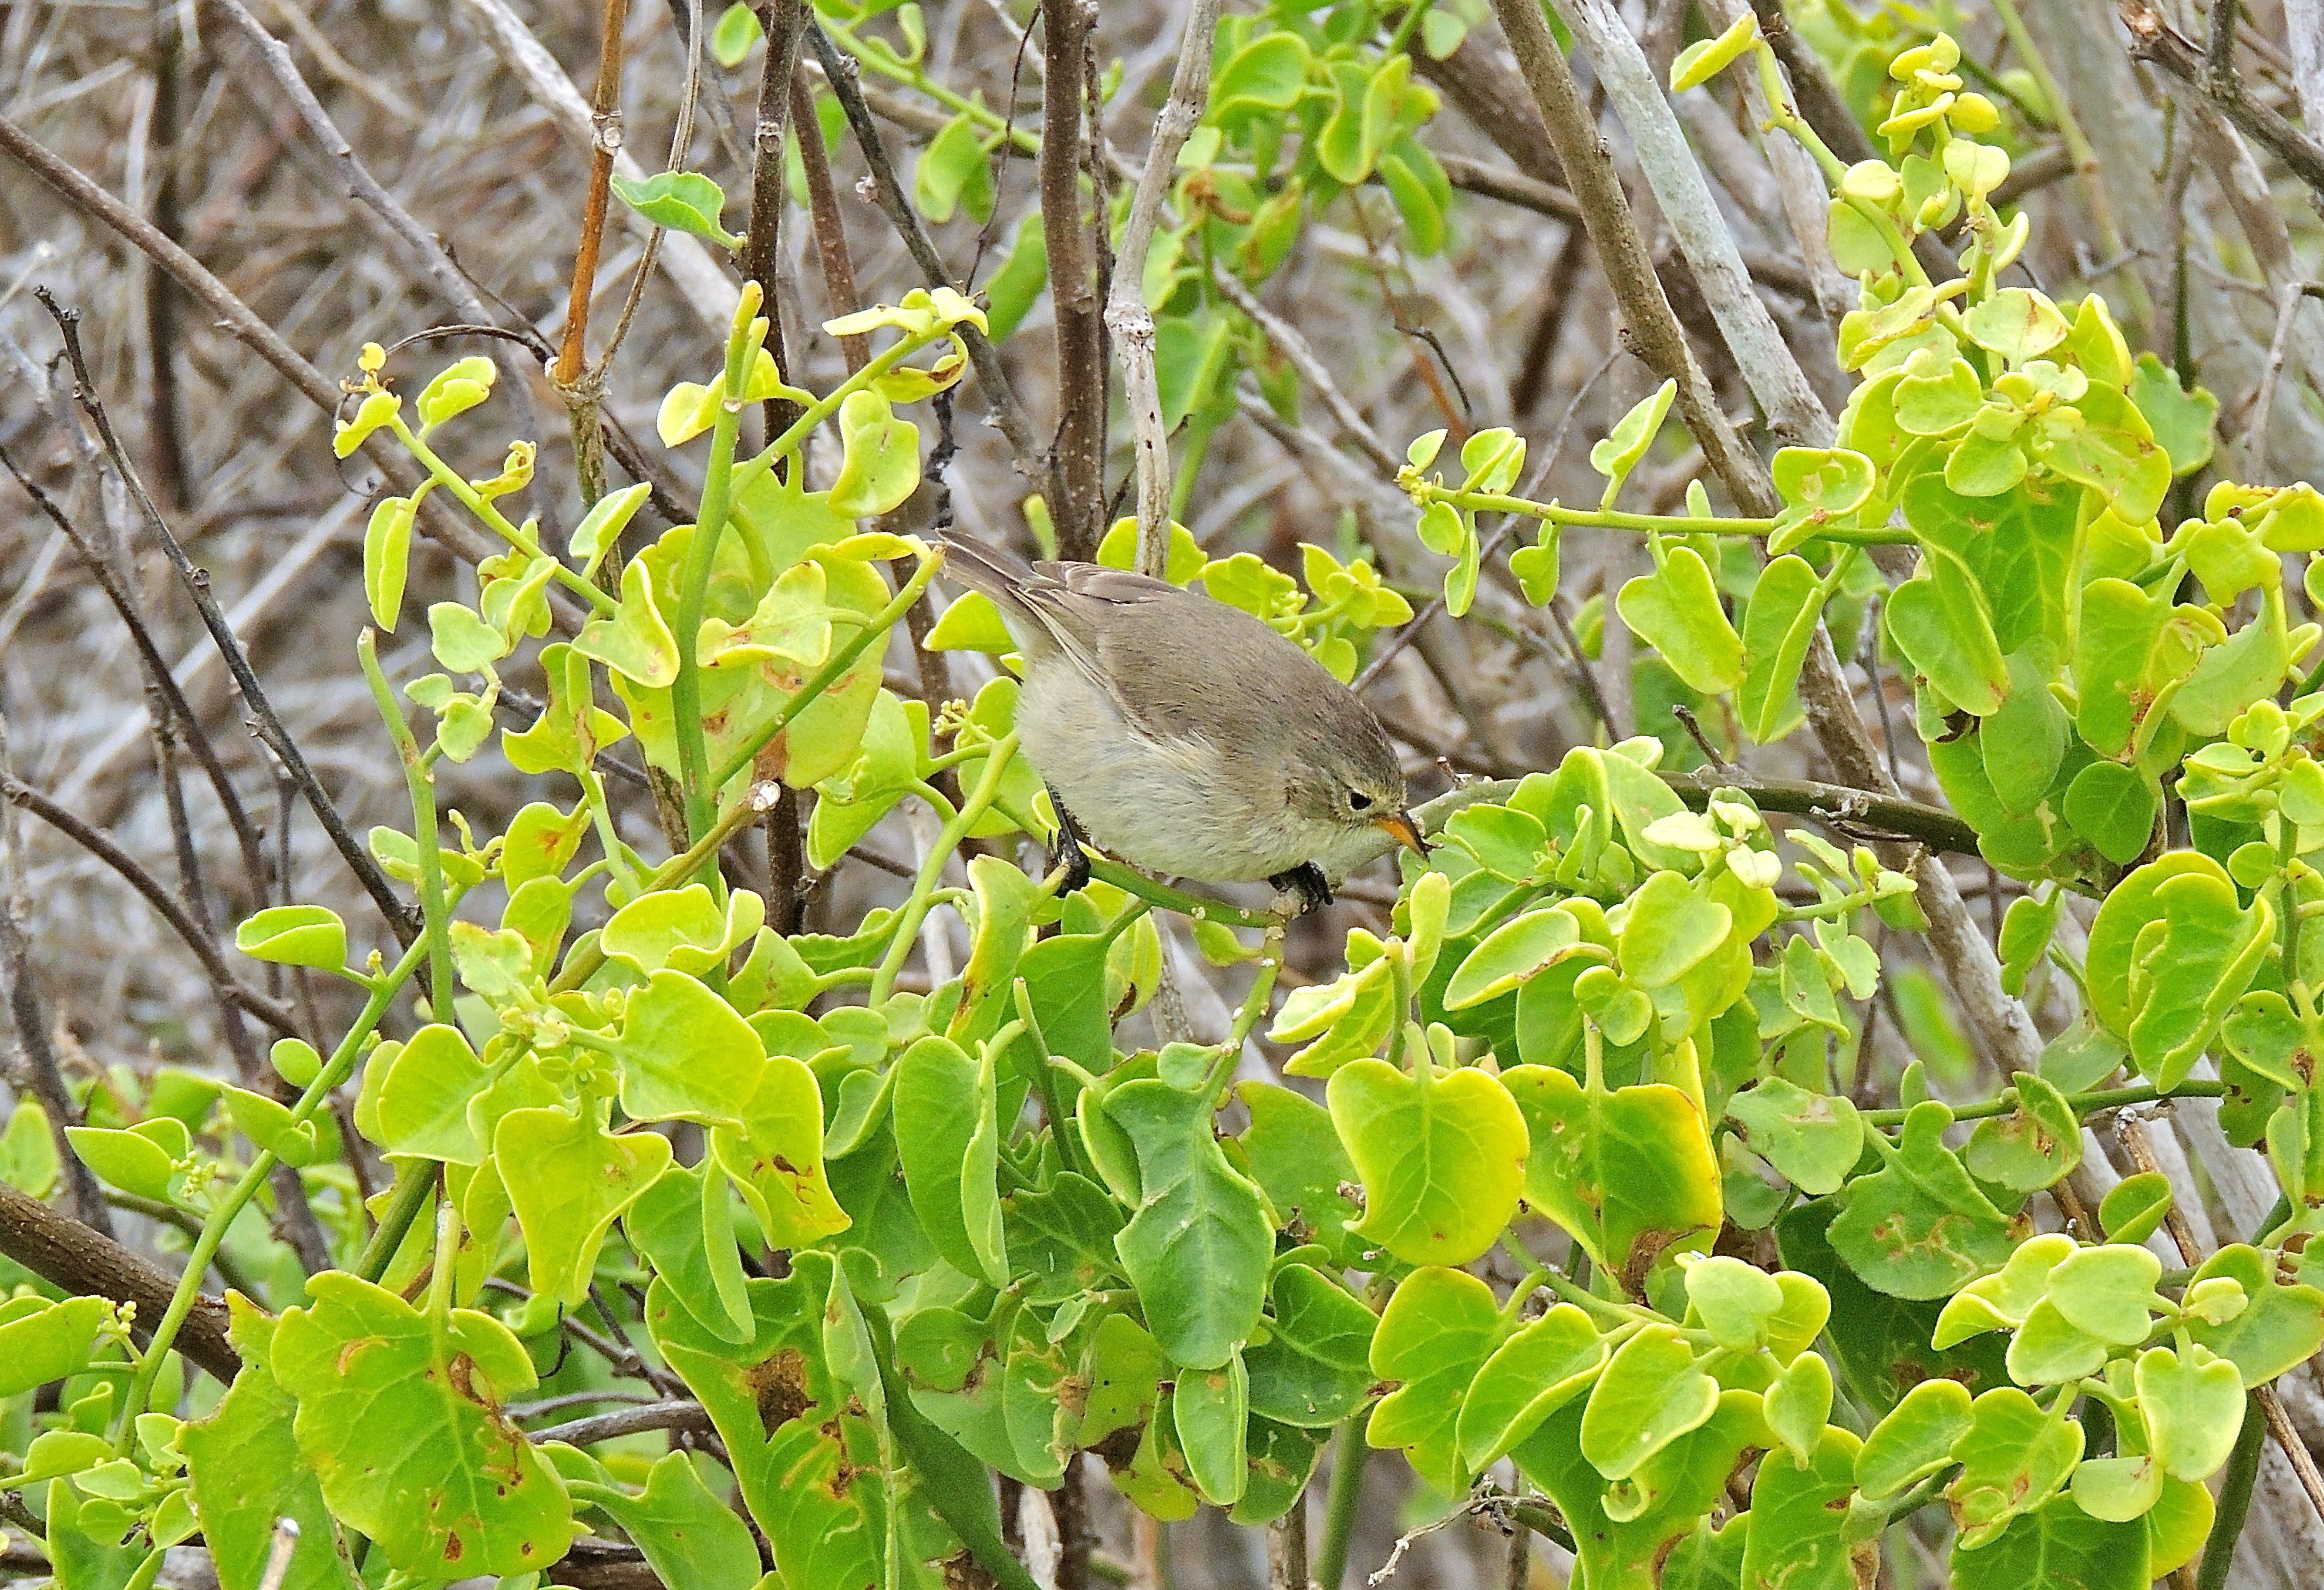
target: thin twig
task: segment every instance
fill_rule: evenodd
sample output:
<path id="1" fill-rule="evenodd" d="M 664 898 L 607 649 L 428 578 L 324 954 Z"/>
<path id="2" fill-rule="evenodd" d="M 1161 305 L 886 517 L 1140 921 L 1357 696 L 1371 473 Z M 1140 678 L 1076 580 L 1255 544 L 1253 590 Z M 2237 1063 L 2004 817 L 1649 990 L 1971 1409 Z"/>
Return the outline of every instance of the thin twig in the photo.
<path id="1" fill-rule="evenodd" d="M 252 714 L 259 736 L 284 764 L 340 855 L 377 905 L 400 943 L 408 945 L 418 934 L 417 916 L 401 901 L 375 860 L 356 841 L 267 699 L 244 652 L 211 591 L 207 573 L 195 568 L 180 541 L 162 519 L 128 459 L 97 393 L 79 341 L 78 311 L 63 310 L 43 288 L 34 291 L 59 325 L 75 379 L 74 397 L 93 425 L 149 531 L 161 544 L 195 604 Z"/>
<path id="2" fill-rule="evenodd" d="M 108 837 L 14 775 L 0 771 L 0 799 L 37 817 L 114 870 L 152 906 L 195 955 L 217 994 L 284 1036 L 300 1036 L 304 1031 L 289 1008 L 235 978 L 215 940 L 163 883 Z"/>
<path id="3" fill-rule="evenodd" d="M 1138 569 L 1151 578 L 1162 578 L 1167 561 L 1170 486 L 1167 435 L 1162 413 L 1155 358 L 1156 324 L 1142 292 L 1144 270 L 1157 222 L 1172 185 L 1178 154 L 1198 122 L 1207 99 L 1219 0 L 1193 0 L 1167 99 L 1157 116 L 1148 151 L 1120 237 L 1117 269 L 1105 310 L 1105 322 L 1120 360 L 1134 453 L 1137 484 Z"/>
<path id="4" fill-rule="evenodd" d="M 810 18 L 807 37 L 848 121 L 872 173 L 876 200 L 897 231 L 929 287 L 958 285 L 935 249 L 889 156 L 857 79 L 857 67 Z M 1051 500 L 1064 500 L 1056 458 L 1040 443 L 991 340 L 973 326 L 958 328 L 993 418 L 1008 441 L 1019 474 L 1029 482 L 1047 482 L 1047 494 Z"/>
<path id="5" fill-rule="evenodd" d="M 1637 352 L 1653 371 L 1676 383 L 1675 402 L 1681 419 L 1703 448 L 1706 459 L 1747 514 L 1771 514 L 1777 504 L 1771 483 L 1721 411 L 1711 384 L 1691 351 L 1655 270 L 1607 150 L 1583 106 L 1567 63 L 1536 0 L 1496 0 L 1496 10 L 1573 192 Z"/>
<path id="6" fill-rule="evenodd" d="M 1346 436 L 1383 476 L 1392 480 L 1401 466 L 1399 458 L 1362 416 L 1301 332 L 1286 319 L 1265 308 L 1232 272 L 1214 261 L 1212 277 L 1214 287 L 1232 304 L 1257 325 L 1268 339 L 1324 402 Z"/>
<path id="7" fill-rule="evenodd" d="M 2269 428 L 2274 395 L 2286 365 L 2294 324 L 2301 304 L 2310 297 L 2324 298 L 2324 283 L 2298 282 L 2286 284 L 2280 292 L 2277 318 L 2264 371 L 2245 430 L 2250 447 L 2249 476 L 2261 481 L 2269 478 Z"/>
<path id="8" fill-rule="evenodd" d="M 2130 52 L 2135 59 L 2155 65 L 2188 89 L 2204 96 L 2242 131 L 2267 147 L 2308 187 L 2324 196 L 2324 145 L 2251 95 L 2236 73 L 2217 74 L 2207 54 L 2169 25 L 2152 0 L 2116 0 L 2117 13 L 2130 33 Z"/>
<path id="9" fill-rule="evenodd" d="M 482 323 L 494 320 L 475 286 L 429 231 L 374 176 L 300 75 L 288 47 L 273 36 L 241 0 L 217 0 L 229 19 L 256 50 L 269 75 L 289 100 L 313 139 L 321 145 L 344 174 L 349 193 L 383 224 L 383 232 L 404 255 L 408 264 L 428 277 L 449 306 L 464 319 Z"/>
<path id="10" fill-rule="evenodd" d="M 63 1172 L 69 1206 L 80 1221 L 97 1233 L 110 1237 L 112 1227 L 103 1192 L 93 1173 L 71 1146 L 67 1129 L 81 1123 L 82 1112 L 66 1085 L 23 926 L 25 902 L 22 897 L 23 849 L 13 809 L 0 816 L 0 979 L 5 979 L 9 1016 L 23 1055 L 31 1089 L 48 1118 L 53 1145 Z M 12 777 L 5 719 L 0 716 L 0 776 Z"/>
<path id="11" fill-rule="evenodd" d="M 714 1433 L 714 1426 L 701 1403 L 688 1400 L 674 1400 L 626 1407 L 529 1432 L 528 1438 L 537 1445 L 557 1440 L 578 1447 L 651 1430 L 683 1430 L 704 1434 Z"/>
<path id="12" fill-rule="evenodd" d="M 562 339 L 550 377 L 560 387 L 579 383 L 586 368 L 586 335 L 610 198 L 610 183 L 623 140 L 620 93 L 628 0 L 604 0 L 600 22 L 600 48 L 591 114 L 593 153 Z"/>
<path id="13" fill-rule="evenodd" d="M 107 558 L 84 536 L 51 496 L 28 477 L 5 448 L 0 448 L 0 464 L 70 543 L 123 621 L 149 677 L 150 686 L 185 733 L 186 742 L 200 763 L 230 827 L 234 831 L 254 888 L 263 891 L 267 872 L 260 833 L 246 811 L 215 745 L 193 711 L 134 598 Z"/>
<path id="14" fill-rule="evenodd" d="M 145 254 L 218 318 L 219 324 L 326 412 L 336 413 L 345 394 L 191 254 L 82 173 L 43 147 L 10 119 L 0 116 L 0 146 L 81 213 L 115 232 Z M 428 534 L 471 563 L 496 555 L 500 548 L 440 507 L 433 498 L 423 504 L 420 523 Z M 364 452 L 405 493 L 415 489 L 422 476 L 418 466 L 381 432 L 364 440 Z"/>

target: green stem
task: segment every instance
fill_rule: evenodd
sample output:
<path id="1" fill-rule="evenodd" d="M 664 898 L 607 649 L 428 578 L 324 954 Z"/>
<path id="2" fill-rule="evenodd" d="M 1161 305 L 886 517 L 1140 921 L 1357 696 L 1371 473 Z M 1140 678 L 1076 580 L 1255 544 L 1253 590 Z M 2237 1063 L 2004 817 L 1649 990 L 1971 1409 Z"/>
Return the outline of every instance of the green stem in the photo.
<path id="1" fill-rule="evenodd" d="M 757 317 L 763 292 L 758 282 L 744 282 L 726 348 L 723 387 L 696 520 L 681 577 L 675 631 L 678 652 L 678 670 L 671 690 L 672 716 L 689 837 L 699 838 L 715 816 L 715 787 L 706 785 L 708 754 L 702 719 L 699 636 L 715 553 L 726 523 L 740 421 L 755 352 L 765 333 L 765 323 Z"/>
<path id="2" fill-rule="evenodd" d="M 420 871 L 420 899 L 430 972 L 430 1015 L 438 1021 L 453 1020 L 454 973 L 448 934 L 449 918 L 440 853 L 440 841 L 432 779 L 425 759 L 377 661 L 374 632 L 366 625 L 358 637 L 357 653 L 364 676 L 402 765 L 415 822 L 414 832 Z"/>
<path id="3" fill-rule="evenodd" d="M 2067 1103 L 2078 1116 L 2119 1107 L 2179 1097 L 2223 1097 L 2228 1087 L 2223 1081 L 2190 1078 L 2167 1090 L 2145 1084 L 2064 1095 Z M 1998 1117 L 2012 1113 L 2017 1106 L 2016 1091 L 2010 1087 L 1991 1101 L 1952 1107 L 1955 1121 Z M 1902 1108 L 1863 1111 L 1860 1117 L 1868 1126 L 1885 1127 L 1901 1125 L 1909 1112 Z"/>
<path id="4" fill-rule="evenodd" d="M 1777 528 L 1774 519 L 1680 515 L 1662 516 L 1608 509 L 1576 509 L 1500 494 L 1474 492 L 1424 484 L 1412 488 L 1416 501 L 1443 501 L 1464 509 L 1525 515 L 1563 526 L 1625 530 L 1644 533 L 1697 533 L 1742 537 L 1766 537 Z M 1863 527 L 1818 527 L 1815 539 L 1854 545 L 1916 545 L 1918 540 L 1909 531 Z"/>
<path id="5" fill-rule="evenodd" d="M 354 1265 L 352 1271 L 363 1280 L 377 1282 L 384 1274 L 413 1224 L 433 1197 L 441 1169 L 433 1160 L 406 1160 L 400 1165 L 381 1219 Z"/>
<path id="6" fill-rule="evenodd" d="M 390 420 L 389 426 L 410 455 L 427 469 L 430 476 L 470 510 L 487 528 L 530 558 L 538 559 L 549 557 L 535 537 L 514 524 L 419 438 L 399 416 Z M 616 599 L 589 582 L 560 560 L 551 559 L 553 578 L 587 602 L 600 614 L 612 614 L 619 608 Z"/>
<path id="7" fill-rule="evenodd" d="M 1269 930 L 1281 927 L 1286 920 L 1278 913 L 1253 911 L 1225 902 L 1190 893 L 1159 883 L 1127 866 L 1094 854 L 1088 857 L 1092 876 L 1191 920 Z"/>
<path id="8" fill-rule="evenodd" d="M 875 1008 L 886 1001 L 929 910 L 945 863 L 979 818 L 991 807 L 1018 746 L 1014 733 L 995 743 L 973 791 L 964 800 L 958 815 L 945 824 L 921 866 L 910 897 L 899 918 L 890 945 L 870 986 L 867 1002 Z"/>
<path id="9" fill-rule="evenodd" d="M 1264 1014 L 1283 965 L 1286 931 L 1285 926 L 1279 923 L 1269 929 L 1262 947 L 1260 963 L 1251 987 L 1238 1012 L 1229 1039 L 1229 1046 L 1239 1050 L 1259 1019 Z"/>
<path id="10" fill-rule="evenodd" d="M 882 42 L 868 44 L 830 14 L 818 14 L 816 21 L 834 42 L 868 69 L 925 95 L 994 134 L 1005 134 L 1018 151 L 1028 155 L 1038 153 L 1038 138 L 1027 130 L 1014 126 L 999 113 L 960 94 L 927 75 L 918 66 L 901 61 Z"/>
<path id="11" fill-rule="evenodd" d="M 168 1306 L 140 1360 L 116 1423 L 116 1439 L 124 1435 L 145 1407 L 163 1359 L 198 1296 L 200 1283 L 234 1220 L 264 1184 L 278 1160 L 272 1151 L 262 1151 L 206 1218 Z M 291 1109 L 286 1131 L 309 1119 L 352 1071 L 364 1042 L 428 951 L 425 939 L 410 946 L 394 966 L 376 981 L 364 1006 L 318 1074 Z"/>
<path id="12" fill-rule="evenodd" d="M 772 719 L 716 772 L 710 783 L 713 790 L 723 789 L 733 778 L 752 763 L 761 750 L 780 735 L 801 712 L 845 675 L 872 643 L 885 641 L 889 632 L 919 598 L 941 564 L 943 554 L 939 548 L 922 552 L 918 568 L 895 597 L 872 618 L 859 633 L 832 653 L 826 663 L 786 702 Z"/>
<path id="13" fill-rule="evenodd" d="M 1343 1581 L 1350 1544 L 1360 1505 L 1363 1474 L 1371 1453 L 1362 1436 L 1360 1420 L 1351 1420 L 1341 1426 L 1339 1438 L 1335 1444 L 1333 1469 L 1327 1494 L 1323 1538 L 1311 1561 L 1312 1576 L 1319 1590 L 1339 1590 Z"/>
<path id="14" fill-rule="evenodd" d="M 1418 29 L 1433 5 L 1433 0 L 1414 0 L 1406 8 L 1384 51 L 1384 55 L 1392 56 L 1405 51 L 1414 32 Z"/>
<path id="15" fill-rule="evenodd" d="M 2266 1437 L 2266 1422 L 2256 1391 L 2247 1399 L 2246 1410 L 2227 1465 L 2213 1525 L 2195 1578 L 2198 1590 L 2223 1590 L 2227 1581 L 2236 1541 L 2245 1523 Z"/>
<path id="16" fill-rule="evenodd" d="M 643 894 L 681 887 L 703 866 L 710 863 L 728 838 L 773 809 L 779 787 L 770 781 L 754 787 L 745 798 L 738 800 L 712 827 L 685 853 L 661 864 L 644 882 L 638 892 Z M 592 942 L 586 948 L 575 951 L 549 988 L 551 994 L 571 992 L 580 987 L 605 961 L 605 954 Z"/>

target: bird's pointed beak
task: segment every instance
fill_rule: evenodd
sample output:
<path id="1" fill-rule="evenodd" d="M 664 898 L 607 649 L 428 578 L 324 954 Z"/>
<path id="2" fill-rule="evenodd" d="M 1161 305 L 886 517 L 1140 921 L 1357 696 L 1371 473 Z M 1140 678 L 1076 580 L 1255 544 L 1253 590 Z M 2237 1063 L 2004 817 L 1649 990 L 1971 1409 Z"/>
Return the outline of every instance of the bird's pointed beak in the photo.
<path id="1" fill-rule="evenodd" d="M 1429 847 L 1414 818 L 1407 811 L 1399 810 L 1373 818 L 1375 826 L 1392 837 L 1398 845 L 1424 856 L 1428 854 Z"/>

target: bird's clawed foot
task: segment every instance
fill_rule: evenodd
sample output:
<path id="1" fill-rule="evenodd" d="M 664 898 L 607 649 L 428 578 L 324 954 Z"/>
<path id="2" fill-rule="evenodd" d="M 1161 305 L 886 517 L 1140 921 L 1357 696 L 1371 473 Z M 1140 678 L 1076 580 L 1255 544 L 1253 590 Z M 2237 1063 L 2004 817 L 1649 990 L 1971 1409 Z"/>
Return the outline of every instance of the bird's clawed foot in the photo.
<path id="1" fill-rule="evenodd" d="M 1268 878 L 1268 882 L 1278 891 L 1295 897 L 1298 904 L 1297 915 L 1305 915 L 1333 903 L 1333 898 L 1328 881 L 1315 864 L 1310 862 Z"/>
<path id="2" fill-rule="evenodd" d="M 1083 890 L 1091 882 L 1092 872 L 1083 834 L 1053 785 L 1047 787 L 1058 824 L 1057 840 L 1051 853 L 1051 869 L 1065 868 L 1065 876 L 1058 895 L 1060 899 Z"/>

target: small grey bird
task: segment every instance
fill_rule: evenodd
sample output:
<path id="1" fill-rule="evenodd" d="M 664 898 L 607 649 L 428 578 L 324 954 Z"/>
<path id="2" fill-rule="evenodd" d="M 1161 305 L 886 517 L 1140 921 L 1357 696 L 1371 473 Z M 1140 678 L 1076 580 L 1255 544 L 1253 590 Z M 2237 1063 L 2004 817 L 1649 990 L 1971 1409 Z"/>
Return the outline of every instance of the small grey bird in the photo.
<path id="1" fill-rule="evenodd" d="M 1016 719 L 1022 751 L 1047 783 L 1061 823 L 1060 851 L 1074 889 L 1087 880 L 1084 837 L 1111 855 L 1157 874 L 1219 882 L 1268 881 L 1311 909 L 1331 901 L 1330 885 L 1379 853 L 1379 833 L 1424 854 L 1426 846 L 1406 806 L 1406 784 L 1389 741 L 1369 707 L 1294 642 L 1241 610 L 1143 575 L 1083 562 L 1028 562 L 955 532 L 946 534 L 948 575 L 993 601 L 1025 661 Z"/>

